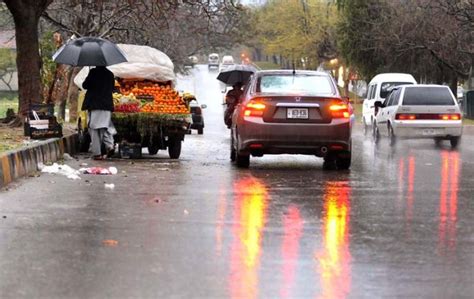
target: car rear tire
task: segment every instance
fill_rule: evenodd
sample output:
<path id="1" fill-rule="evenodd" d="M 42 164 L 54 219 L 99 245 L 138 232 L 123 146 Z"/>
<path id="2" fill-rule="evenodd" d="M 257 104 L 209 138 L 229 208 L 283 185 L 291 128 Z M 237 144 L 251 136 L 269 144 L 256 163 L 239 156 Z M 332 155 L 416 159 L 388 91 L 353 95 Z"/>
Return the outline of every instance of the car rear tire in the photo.
<path id="1" fill-rule="evenodd" d="M 336 162 L 336 157 L 334 153 L 329 152 L 324 158 L 323 167 L 324 170 L 334 170 L 336 169 L 336 165 L 335 160 Z"/>
<path id="2" fill-rule="evenodd" d="M 342 170 L 346 170 L 350 168 L 351 164 L 351 152 L 349 151 L 347 152 L 341 153 L 339 157 L 338 156 L 335 162 L 336 162 L 337 169 Z"/>
<path id="3" fill-rule="evenodd" d="M 202 128 L 198 128 L 198 130 L 197 130 L 199 135 L 202 135 L 203 133 L 203 128 L 201 127 Z"/>
<path id="4" fill-rule="evenodd" d="M 374 142 L 377 144 L 380 140 L 380 134 L 377 124 L 376 126 L 376 122 L 375 124 L 374 122 L 372 131 Z"/>
<path id="5" fill-rule="evenodd" d="M 389 123 L 388 128 L 388 132 L 390 140 L 390 145 L 392 146 L 396 144 L 397 139 L 395 134 L 394 133 L 392 126 Z"/>
<path id="6" fill-rule="evenodd" d="M 154 144 L 152 144 L 148 146 L 148 151 L 149 155 L 156 155 L 158 153 L 159 149 L 158 145 Z"/>
<path id="7" fill-rule="evenodd" d="M 181 149 L 181 141 L 179 138 L 173 137 L 175 138 L 170 138 L 168 145 L 168 152 L 171 159 L 177 159 L 180 157 Z"/>
<path id="8" fill-rule="evenodd" d="M 370 128 L 367 124 L 365 120 L 365 119 L 364 117 L 362 121 L 363 123 L 363 132 L 364 136 L 368 136 L 367 135 L 369 132 Z"/>
<path id="9" fill-rule="evenodd" d="M 230 158 L 231 162 L 235 162 L 236 160 L 236 151 L 234 147 L 234 144 L 232 135 L 232 131 L 231 130 L 230 143 Z"/>
<path id="10" fill-rule="evenodd" d="M 451 146 L 453 149 L 457 147 L 459 143 L 460 137 L 452 137 L 451 136 L 450 141 Z"/>
<path id="11" fill-rule="evenodd" d="M 237 153 L 236 158 L 237 167 L 242 168 L 248 168 L 250 163 L 250 155 L 246 154 L 238 154 Z"/>

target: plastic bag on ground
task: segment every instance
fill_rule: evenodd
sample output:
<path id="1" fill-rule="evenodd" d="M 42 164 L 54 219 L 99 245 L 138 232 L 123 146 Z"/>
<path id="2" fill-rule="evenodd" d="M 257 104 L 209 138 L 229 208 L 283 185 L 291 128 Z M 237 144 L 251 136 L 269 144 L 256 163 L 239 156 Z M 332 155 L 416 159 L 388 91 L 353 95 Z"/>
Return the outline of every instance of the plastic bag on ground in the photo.
<path id="1" fill-rule="evenodd" d="M 63 175 L 70 179 L 77 180 L 81 178 L 79 176 L 80 172 L 69 166 L 65 164 L 62 165 L 55 163 L 53 165 L 47 166 L 41 163 L 38 164 L 38 169 L 40 169 L 42 173 L 58 174 Z"/>

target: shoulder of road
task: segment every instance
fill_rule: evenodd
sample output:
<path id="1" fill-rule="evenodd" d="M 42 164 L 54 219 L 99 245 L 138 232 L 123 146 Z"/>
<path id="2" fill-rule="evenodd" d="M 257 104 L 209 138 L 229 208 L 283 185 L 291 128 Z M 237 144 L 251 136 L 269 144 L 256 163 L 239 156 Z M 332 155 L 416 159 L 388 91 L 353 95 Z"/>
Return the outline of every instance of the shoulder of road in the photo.
<path id="1" fill-rule="evenodd" d="M 37 172 L 39 163 L 51 163 L 63 159 L 64 152 L 65 153 L 73 154 L 77 152 L 77 140 L 78 136 L 76 133 L 72 133 L 61 138 L 52 138 L 35 142 L 20 148 L 0 153 L 0 188 L 4 188 L 8 184 L 17 179 L 31 174 Z"/>

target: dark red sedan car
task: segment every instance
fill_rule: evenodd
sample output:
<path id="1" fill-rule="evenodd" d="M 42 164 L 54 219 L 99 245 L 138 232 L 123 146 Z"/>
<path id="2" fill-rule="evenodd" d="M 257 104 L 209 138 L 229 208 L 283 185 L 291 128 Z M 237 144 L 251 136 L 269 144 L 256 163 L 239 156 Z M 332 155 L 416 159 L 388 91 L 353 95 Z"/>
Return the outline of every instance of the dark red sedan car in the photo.
<path id="1" fill-rule="evenodd" d="M 234 112 L 232 121 L 230 158 L 240 167 L 249 167 L 250 156 L 259 157 L 268 154 L 298 154 L 313 155 L 324 158 L 326 166 L 333 165 L 339 169 L 348 169 L 351 164 L 351 119 L 352 109 L 348 100 L 340 95 L 336 84 L 333 78 L 325 72 L 292 70 L 278 70 L 274 71 L 259 71 L 252 76 Z"/>

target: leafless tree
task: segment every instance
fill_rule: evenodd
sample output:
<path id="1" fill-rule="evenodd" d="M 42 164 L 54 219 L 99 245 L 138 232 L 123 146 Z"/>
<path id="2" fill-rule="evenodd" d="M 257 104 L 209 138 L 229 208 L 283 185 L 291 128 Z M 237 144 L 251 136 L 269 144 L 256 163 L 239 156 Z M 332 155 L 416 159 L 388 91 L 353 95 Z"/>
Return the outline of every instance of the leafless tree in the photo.
<path id="1" fill-rule="evenodd" d="M 43 16 L 47 26 L 54 30 L 58 30 L 66 36 L 98 36 L 106 38 L 118 43 L 127 43 L 147 45 L 157 48 L 166 53 L 174 62 L 177 70 L 181 70 L 187 57 L 209 48 L 229 47 L 241 40 L 243 35 L 239 29 L 246 19 L 245 15 L 246 11 L 243 7 L 228 0 L 208 0 L 204 1 L 176 0 L 161 1 L 151 0 L 55 0 Z M 65 97 L 59 93 L 50 93 L 58 96 L 60 100 Z M 67 73 L 62 74 L 62 78 L 72 77 Z M 58 83 L 57 88 L 62 86 Z"/>

